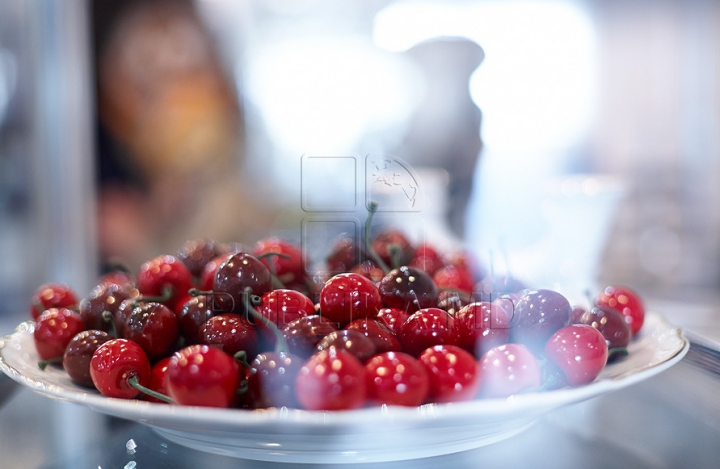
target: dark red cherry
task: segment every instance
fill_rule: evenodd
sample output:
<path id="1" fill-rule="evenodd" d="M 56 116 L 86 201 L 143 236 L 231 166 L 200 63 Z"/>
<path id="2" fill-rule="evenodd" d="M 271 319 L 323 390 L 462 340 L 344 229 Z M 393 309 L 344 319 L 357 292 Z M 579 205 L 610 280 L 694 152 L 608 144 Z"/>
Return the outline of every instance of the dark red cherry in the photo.
<path id="1" fill-rule="evenodd" d="M 134 298 L 129 298 L 122 301 L 114 313 L 115 324 L 118 337 L 124 337 L 125 333 L 125 326 L 129 317 L 136 305 Z"/>
<path id="2" fill-rule="evenodd" d="M 45 311 L 37 320 L 33 335 L 38 355 L 41 360 L 50 360 L 58 357 L 62 357 L 68 344 L 75 335 L 86 329 L 85 325 L 79 314 L 65 308 L 50 308 Z"/>
<path id="3" fill-rule="evenodd" d="M 103 396 L 128 399 L 136 398 L 141 392 L 132 385 L 132 378 L 136 378 L 141 386 L 147 386 L 150 379 L 150 363 L 144 351 L 139 345 L 132 341 L 124 339 L 113 339 L 99 346 L 92 356 L 90 363 L 90 374 L 94 385 Z"/>
<path id="4" fill-rule="evenodd" d="M 201 330 L 201 343 L 213 346 L 222 350 L 228 355 L 233 356 L 240 351 L 245 351 L 249 358 L 253 357 L 259 352 L 258 341 L 258 336 L 255 326 L 250 323 L 248 319 L 240 315 L 231 313 L 225 313 L 213 317 L 204 323 Z"/>
<path id="5" fill-rule="evenodd" d="M 644 322 L 645 312 L 642 301 L 637 293 L 627 287 L 619 286 L 608 286 L 597 296 L 596 303 L 599 306 L 605 306 L 616 310 L 621 313 L 630 327 L 632 334 L 635 335 L 639 332 Z"/>
<path id="6" fill-rule="evenodd" d="M 604 337 L 599 331 L 591 326 L 583 324 L 565 326 L 552 335 L 544 348 L 545 356 L 561 370 L 567 383 L 571 386 L 577 386 L 590 383 L 598 376 L 606 364 L 608 356 L 608 348 Z"/>
<path id="7" fill-rule="evenodd" d="M 438 290 L 429 275 L 422 271 L 413 267 L 404 266 L 393 270 L 386 275 L 381 281 L 379 285 L 380 296 L 384 306 L 397 308 L 412 313 L 418 310 L 437 306 L 438 300 Z"/>
<path id="8" fill-rule="evenodd" d="M 193 277 L 200 277 L 206 264 L 218 256 L 225 253 L 223 246 L 221 244 L 209 239 L 193 239 L 185 242 L 178 251 L 177 257 L 189 270 Z"/>
<path id="9" fill-rule="evenodd" d="M 201 334 L 203 325 L 211 318 L 220 313 L 214 309 L 214 303 L 211 296 L 199 295 L 201 296 L 191 297 L 184 303 L 177 316 L 180 333 L 185 338 L 185 345 L 193 345 L 201 342 Z"/>
<path id="10" fill-rule="evenodd" d="M 166 384 L 166 377 L 171 357 L 165 357 L 152 366 L 150 376 L 149 382 L 147 387 L 151 390 L 163 395 L 168 395 Z M 148 394 L 142 394 L 142 398 L 148 402 L 163 403 L 165 402 Z"/>
<path id="11" fill-rule="evenodd" d="M 438 253 L 435 248 L 427 244 L 421 244 L 414 252 L 414 254 L 408 265 L 411 267 L 417 268 L 423 271 L 432 277 L 434 273 L 445 265 L 441 257 Z"/>
<path id="12" fill-rule="evenodd" d="M 306 358 L 315 353 L 317 344 L 328 334 L 338 330 L 335 324 L 323 316 L 315 315 L 298 318 L 287 325 L 281 330 L 288 345 L 290 352 L 302 358 Z"/>
<path id="13" fill-rule="evenodd" d="M 248 379 L 248 386 L 249 398 L 254 408 L 283 407 L 296 408 L 300 407 L 295 391 L 295 381 L 300 370 L 304 364 L 304 360 L 293 354 L 282 352 L 264 352 L 257 355 L 251 364 L 250 373 Z"/>
<path id="14" fill-rule="evenodd" d="M 114 315 L 121 303 L 125 300 L 132 297 L 136 297 L 140 294 L 137 289 L 128 290 L 114 283 L 96 285 L 91 292 L 89 296 L 81 301 L 79 307 L 79 313 L 88 328 L 91 329 L 102 330 L 108 332 L 112 330 L 112 323 L 102 315 L 106 311 Z"/>
<path id="15" fill-rule="evenodd" d="M 279 289 L 268 292 L 261 297 L 260 304 L 254 306 L 257 312 L 258 312 L 278 329 L 282 329 L 291 322 L 299 318 L 316 314 L 314 305 L 310 299 L 305 295 L 295 290 Z M 274 346 L 275 342 L 275 334 L 259 321 L 256 321 L 261 338 Z"/>
<path id="16" fill-rule="evenodd" d="M 363 363 L 377 353 L 377 347 L 373 341 L 360 332 L 353 330 L 338 330 L 330 333 L 323 338 L 317 345 L 316 349 L 319 351 L 326 350 L 330 348 L 347 351 Z"/>
<path id="17" fill-rule="evenodd" d="M 261 262 L 286 285 L 304 283 L 306 275 L 304 259 L 302 252 L 299 247 L 291 243 L 276 237 L 266 238 L 257 242 L 253 251 L 253 256 L 258 257 L 271 253 L 283 254 L 283 257 L 272 255 L 261 258 Z"/>
<path id="18" fill-rule="evenodd" d="M 171 354 L 175 349 L 179 336 L 179 329 L 176 314 L 163 304 L 152 303 L 142 303 L 132 311 L 125 324 L 124 337 L 138 344 L 144 350 L 150 361 L 156 361 Z"/>
<path id="19" fill-rule="evenodd" d="M 243 253 L 235 253 L 222 263 L 217 271 L 212 290 L 219 295 L 215 295 L 215 300 L 223 310 L 241 313 L 245 313 L 245 290 L 254 295 L 261 296 L 272 290 L 272 280 L 271 273 L 264 264 L 251 255 Z"/>
<path id="20" fill-rule="evenodd" d="M 166 387 L 169 396 L 177 403 L 183 405 L 227 408 L 235 401 L 239 378 L 239 367 L 236 360 L 221 350 L 207 345 L 191 345 L 176 352 L 172 356 L 168 365 L 166 381 Z"/>
<path id="21" fill-rule="evenodd" d="M 599 331 L 605 339 L 609 350 L 614 356 L 617 352 L 611 349 L 623 349 L 627 347 L 632 336 L 631 330 L 621 314 L 616 310 L 605 307 L 596 306 L 579 317 L 575 323 L 590 325 Z"/>
<path id="22" fill-rule="evenodd" d="M 459 345 L 478 358 L 493 347 L 507 343 L 509 338 L 510 319 L 505 310 L 494 304 L 487 302 L 477 302 L 464 307 L 454 316 L 459 339 Z"/>
<path id="23" fill-rule="evenodd" d="M 446 312 L 437 308 L 427 308 L 419 311 L 410 316 L 406 322 L 401 326 L 400 334 L 398 336 L 404 352 L 416 357 L 425 350 L 436 345 L 456 345 L 458 338 L 454 319 Z"/>
<path id="24" fill-rule="evenodd" d="M 534 291 L 526 291 L 520 298 L 515 307 L 512 327 L 510 331 L 510 342 L 525 344 L 531 350 L 537 353 L 541 353 L 547 341 L 557 330 L 570 324 L 572 309 L 567 299 L 559 293 L 549 290 L 538 290 Z"/>
<path id="25" fill-rule="evenodd" d="M 364 335 L 374 343 L 377 349 L 376 354 L 393 351 L 402 351 L 402 347 L 396 335 L 386 326 L 377 320 L 370 318 L 364 318 L 352 322 L 345 327 L 346 330 L 356 331 Z"/>
<path id="26" fill-rule="evenodd" d="M 521 344 L 508 343 L 491 349 L 483 355 L 479 362 L 481 387 L 481 395 L 490 398 L 501 398 L 527 391 L 539 390 L 541 383 L 541 372 L 536 358 L 528 348 Z"/>
<path id="27" fill-rule="evenodd" d="M 403 323 L 409 318 L 411 314 L 403 310 L 396 308 L 382 308 L 376 317 L 378 321 L 387 327 L 397 336 L 399 335 L 400 329 Z"/>
<path id="28" fill-rule="evenodd" d="M 75 335 L 68 344 L 63 355 L 63 367 L 73 382 L 86 387 L 94 387 L 92 379 L 90 375 L 90 361 L 96 349 L 104 343 L 112 339 L 106 332 L 97 330 L 85 330 Z"/>
<path id="29" fill-rule="evenodd" d="M 138 289 L 143 296 L 162 297 L 168 289 L 171 291 L 171 297 L 167 300 L 162 302 L 169 308 L 174 309 L 177 303 L 187 294 L 189 289 L 193 287 L 191 274 L 185 264 L 173 256 L 167 255 L 163 255 L 155 258 L 145 263 L 141 266 L 138 278 Z"/>
<path id="30" fill-rule="evenodd" d="M 450 265 L 448 265 L 436 271 L 432 278 L 433 282 L 441 289 L 450 289 L 459 291 L 469 295 L 473 293 L 475 282 L 471 272 L 467 269 Z"/>
<path id="31" fill-rule="evenodd" d="M 63 283 L 48 283 L 41 286 L 36 290 L 31 298 L 31 314 L 33 319 L 37 320 L 40 315 L 46 310 L 52 308 L 65 308 L 72 309 L 77 307 L 78 301 L 77 296 L 69 286 Z"/>
<path id="32" fill-rule="evenodd" d="M 367 396 L 368 400 L 377 404 L 408 406 L 412 407 L 422 405 L 427 399 L 430 385 L 429 378 L 424 366 L 416 359 L 405 353 L 392 351 L 373 356 L 365 365 Z"/>
<path id="33" fill-rule="evenodd" d="M 393 229 L 378 234 L 373 240 L 371 244 L 372 248 L 383 261 L 386 265 L 390 267 L 407 265 L 413 257 L 414 249 L 410 242 L 402 232 Z M 396 252 L 395 257 L 395 264 L 393 261 L 393 252 Z"/>
<path id="34" fill-rule="evenodd" d="M 381 299 L 377 287 L 368 279 L 358 274 L 347 273 L 336 275 L 326 282 L 321 291 L 319 304 L 322 315 L 331 321 L 342 327 L 356 319 L 376 316 L 381 306 Z"/>
<path id="35" fill-rule="evenodd" d="M 303 366 L 297 376 L 295 385 L 297 398 L 302 407 L 308 410 L 343 410 L 360 408 L 364 403 L 366 396 L 365 370 L 361 362 L 354 356 L 346 351 L 332 348 L 318 352 L 312 356 Z"/>
<path id="36" fill-rule="evenodd" d="M 437 345 L 427 349 L 420 354 L 418 359 L 428 374 L 430 387 L 427 399 L 431 402 L 443 403 L 465 401 L 473 399 L 477 393 L 480 385 L 478 364 L 472 354 L 456 346 L 450 345 Z"/>

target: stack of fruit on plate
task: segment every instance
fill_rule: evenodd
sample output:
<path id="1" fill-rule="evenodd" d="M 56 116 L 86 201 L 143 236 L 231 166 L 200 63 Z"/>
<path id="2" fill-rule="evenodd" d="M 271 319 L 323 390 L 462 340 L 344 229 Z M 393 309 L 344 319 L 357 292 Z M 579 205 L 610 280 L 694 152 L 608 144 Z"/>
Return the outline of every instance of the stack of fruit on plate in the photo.
<path id="1" fill-rule="evenodd" d="M 454 254 L 443 257 L 429 245 L 413 246 L 399 231 L 387 231 L 368 241 L 364 248 L 347 239 L 339 240 L 328 259 L 326 277 L 307 275 L 300 247 L 277 238 L 264 239 L 251 248 L 237 244 L 226 245 L 208 240 L 190 240 L 174 255 L 163 255 L 144 263 L 136 277 L 123 270 L 112 271 L 100 278 L 96 287 L 81 302 L 67 285 L 53 283 L 40 286 L 33 298 L 34 338 L 41 366 L 62 366 L 74 383 L 98 390 L 103 396 L 187 405 L 256 409 L 281 406 L 310 410 L 344 410 L 385 404 L 407 406 L 494 398 L 588 384 L 594 381 L 609 361 L 621 360 L 632 336 L 640 330 L 644 317 L 643 305 L 635 292 L 623 287 L 607 287 L 593 300 L 591 309 L 573 308 L 565 297 L 552 290 L 530 290 L 511 278 L 476 277 L 468 256 Z"/>

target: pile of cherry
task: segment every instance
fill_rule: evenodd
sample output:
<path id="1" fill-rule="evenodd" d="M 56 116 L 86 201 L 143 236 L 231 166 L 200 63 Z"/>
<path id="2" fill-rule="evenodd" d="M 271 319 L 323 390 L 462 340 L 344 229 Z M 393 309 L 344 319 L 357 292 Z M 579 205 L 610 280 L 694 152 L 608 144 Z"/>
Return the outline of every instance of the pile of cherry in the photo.
<path id="1" fill-rule="evenodd" d="M 412 246 L 399 231 L 382 232 L 363 249 L 345 238 L 335 245 L 326 269 L 337 274 L 307 276 L 299 247 L 274 237 L 262 240 L 253 248 L 204 240 L 188 241 L 175 256 L 163 255 L 144 263 L 136 278 L 122 269 L 105 274 L 82 302 L 65 284 L 52 283 L 41 286 L 33 296 L 34 339 L 42 366 L 62 366 L 75 383 L 95 388 L 105 396 L 187 405 L 248 408 L 285 407 L 313 410 L 341 410 L 381 404 L 406 406 L 497 397 L 581 385 L 594 381 L 608 361 L 621 359 L 632 336 L 640 330 L 644 317 L 643 305 L 635 292 L 623 287 L 607 287 L 594 300 L 591 309 L 575 308 L 559 292 L 528 289 L 510 277 L 475 280 L 471 263 L 461 253 L 443 259 L 430 245 Z"/>

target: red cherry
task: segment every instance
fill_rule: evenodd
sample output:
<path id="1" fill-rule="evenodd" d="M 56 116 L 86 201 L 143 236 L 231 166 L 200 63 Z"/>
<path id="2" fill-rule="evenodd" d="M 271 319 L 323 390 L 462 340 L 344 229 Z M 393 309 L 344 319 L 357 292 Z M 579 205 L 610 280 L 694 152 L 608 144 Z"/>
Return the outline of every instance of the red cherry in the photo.
<path id="1" fill-rule="evenodd" d="M 591 326 L 583 324 L 577 324 L 564 327 L 551 336 L 545 347 L 545 356 L 559 368 L 570 386 L 576 386 L 590 383 L 595 380 L 606 364 L 608 356 L 608 348 L 604 337 L 599 331 Z"/>
<path id="2" fill-rule="evenodd" d="M 487 302 L 477 302 L 466 306 L 459 311 L 454 317 L 459 337 L 459 346 L 478 357 L 482 355 L 493 347 L 507 343 L 509 338 L 510 319 L 505 310 L 494 304 Z"/>
<path id="3" fill-rule="evenodd" d="M 522 343 L 536 353 L 541 353 L 545 344 L 552 334 L 561 328 L 570 324 L 572 309 L 567 299 L 559 293 L 551 290 L 538 290 L 536 291 L 525 291 L 517 302 L 514 311 L 514 315 L 511 322 L 513 326 L 510 331 L 510 341 L 516 343 Z"/>
<path id="4" fill-rule="evenodd" d="M 38 355 L 41 360 L 48 360 L 59 357 L 62 357 L 68 344 L 73 338 L 77 334 L 83 331 L 86 327 L 79 314 L 65 308 L 50 308 L 43 313 L 38 319 L 34 332 L 34 340 Z"/>
<path id="5" fill-rule="evenodd" d="M 383 304 L 388 307 L 392 307 L 404 310 L 409 313 L 413 313 L 418 310 L 437 306 L 438 298 L 438 292 L 436 287 L 429 275 L 422 271 L 413 267 L 403 266 L 389 272 L 381 281 L 378 287 Z"/>
<path id="6" fill-rule="evenodd" d="M 398 337 L 402 345 L 403 351 L 415 357 L 419 356 L 424 350 L 433 346 L 442 344 L 455 345 L 457 342 L 457 333 L 454 319 L 446 312 L 438 308 L 427 308 L 419 311 L 410 316 L 402 326 Z"/>
<path id="7" fill-rule="evenodd" d="M 154 361 L 167 356 L 174 351 L 179 337 L 179 329 L 176 316 L 168 307 L 159 303 L 144 303 L 133 309 L 126 322 L 124 330 L 124 337 L 140 345 L 150 360 Z"/>
<path id="8" fill-rule="evenodd" d="M 573 323 L 589 325 L 600 331 L 606 341 L 610 353 L 615 355 L 624 353 L 618 349 L 625 349 L 628 345 L 631 339 L 632 335 L 630 327 L 625 321 L 621 313 L 615 310 L 605 307 L 597 306 L 590 311 L 585 312 Z"/>
<path id="9" fill-rule="evenodd" d="M 191 273 L 185 265 L 175 257 L 170 255 L 163 255 L 155 258 L 147 262 L 142 265 L 138 277 L 138 289 L 143 296 L 155 296 L 159 297 L 163 295 L 167 289 L 171 289 L 172 293 L 171 297 L 162 303 L 174 310 L 177 303 L 187 294 L 189 289 L 193 287 Z"/>
<path id="10" fill-rule="evenodd" d="M 178 404 L 213 407 L 228 407 L 234 402 L 239 379 L 239 366 L 235 359 L 219 349 L 205 345 L 192 345 L 175 352 L 171 358 L 168 367 L 166 381 L 166 388 L 170 397 Z"/>
<path id="11" fill-rule="evenodd" d="M 315 315 L 302 317 L 286 325 L 282 332 L 287 343 L 290 352 L 305 359 L 315 353 L 317 344 L 327 335 L 332 332 L 338 330 L 334 323 L 322 316 Z"/>
<path id="12" fill-rule="evenodd" d="M 126 290 L 131 290 L 136 288 L 136 278 L 131 274 L 123 270 L 113 270 L 104 274 L 98 278 L 97 283 L 98 286 L 112 284 L 117 285 Z"/>
<path id="13" fill-rule="evenodd" d="M 411 259 L 413 255 L 414 249 L 408 239 L 402 232 L 393 229 L 378 234 L 373 240 L 371 244 L 372 248 L 375 252 L 390 269 L 394 267 L 392 254 L 393 250 L 397 250 L 397 266 L 401 266 L 406 265 Z"/>
<path id="14" fill-rule="evenodd" d="M 328 272 L 335 274 L 347 272 L 354 266 L 357 264 L 358 253 L 357 252 L 357 247 L 351 238 L 343 237 L 336 241 L 330 254 L 326 262 Z"/>
<path id="15" fill-rule="evenodd" d="M 349 272 L 361 275 L 369 279 L 374 283 L 380 282 L 385 275 L 385 272 L 374 264 L 372 261 L 367 260 L 356 265 L 349 270 Z"/>
<path id="16" fill-rule="evenodd" d="M 408 265 L 419 269 L 431 276 L 438 270 L 445 266 L 441 257 L 438 253 L 435 248 L 427 244 L 421 244 L 415 251 L 413 256 Z"/>
<path id="17" fill-rule="evenodd" d="M 400 352 L 386 352 L 377 355 L 370 359 L 365 365 L 366 382 L 368 399 L 378 404 L 408 406 L 417 406 L 425 402 L 429 391 L 429 377 L 424 367 L 418 360 L 407 354 Z"/>
<path id="18" fill-rule="evenodd" d="M 252 404 L 256 408 L 279 407 L 300 408 L 295 392 L 295 381 L 299 372 L 302 367 L 304 360 L 293 354 L 281 352 L 265 352 L 256 356 L 252 363 L 248 380 L 248 390 Z"/>
<path id="19" fill-rule="evenodd" d="M 89 296 L 81 301 L 79 307 L 79 313 L 88 329 L 102 330 L 107 332 L 112 330 L 112 326 L 111 321 L 106 320 L 104 315 L 105 310 L 114 315 L 122 301 L 132 297 L 136 297 L 139 293 L 136 289 L 128 290 L 114 283 L 97 285 L 91 292 Z"/>
<path id="20" fill-rule="evenodd" d="M 346 330 L 353 330 L 361 333 L 372 341 L 375 345 L 377 349 L 376 353 L 381 353 L 393 351 L 402 351 L 402 347 L 396 335 L 387 327 L 375 319 L 369 318 L 364 318 L 352 322 L 345 327 Z"/>
<path id="21" fill-rule="evenodd" d="M 418 359 L 428 373 L 430 387 L 428 397 L 429 402 L 453 402 L 472 400 L 477 393 L 480 386 L 478 363 L 470 353 L 454 345 L 437 345 L 423 351 Z"/>
<path id="22" fill-rule="evenodd" d="M 645 312 L 643 304 L 638 294 L 629 288 L 621 286 L 608 286 L 599 294 L 596 300 L 596 304 L 614 309 L 621 313 L 630 327 L 633 335 L 636 335 L 640 330 L 644 322 Z"/>
<path id="23" fill-rule="evenodd" d="M 75 308 L 78 303 L 77 295 L 72 291 L 68 285 L 61 283 L 48 283 L 41 286 L 36 290 L 31 298 L 31 314 L 33 319 L 37 320 L 40 315 L 46 310 L 52 308 Z"/>
<path id="24" fill-rule="evenodd" d="M 153 391 L 163 395 L 167 395 L 166 378 L 171 357 L 165 357 L 152 366 L 149 382 L 147 387 Z M 165 402 L 148 394 L 143 394 L 142 396 L 144 400 L 157 403 L 165 403 Z"/>
<path id="25" fill-rule="evenodd" d="M 199 286 L 201 290 L 206 291 L 212 290 L 216 274 L 218 269 L 223 262 L 233 255 L 231 253 L 227 253 L 218 256 L 209 261 L 204 267 L 200 275 L 200 279 Z"/>
<path id="26" fill-rule="evenodd" d="M 194 277 L 199 277 L 207 263 L 218 256 L 225 253 L 224 247 L 220 244 L 212 240 L 204 239 L 187 240 L 179 250 L 176 257 L 185 265 Z"/>
<path id="27" fill-rule="evenodd" d="M 118 398 L 131 399 L 139 395 L 140 391 L 131 385 L 131 378 L 136 377 L 140 385 L 147 386 L 150 378 L 150 363 L 143 349 L 134 342 L 124 339 L 113 339 L 99 346 L 93 355 L 90 362 L 90 373 L 94 386 L 105 396 Z"/>
<path id="28" fill-rule="evenodd" d="M 63 355 L 63 367 L 73 382 L 86 387 L 94 387 L 92 379 L 90 375 L 90 361 L 96 349 L 104 343 L 112 339 L 106 332 L 95 330 L 86 330 L 75 335 L 68 344 Z"/>
<path id="29" fill-rule="evenodd" d="M 316 349 L 320 351 L 332 348 L 345 351 L 353 355 L 363 363 L 376 354 L 377 348 L 374 342 L 360 332 L 353 330 L 341 330 L 332 332 L 324 337 L 317 345 Z"/>
<path id="30" fill-rule="evenodd" d="M 232 313 L 226 313 L 215 316 L 203 324 L 201 331 L 201 343 L 213 346 L 222 350 L 228 355 L 233 356 L 240 351 L 245 351 L 249 359 L 253 357 L 258 353 L 258 336 L 255 327 L 245 317 Z"/>
<path id="31" fill-rule="evenodd" d="M 295 290 L 279 289 L 264 294 L 261 298 L 260 304 L 255 306 L 256 311 L 263 315 L 269 322 L 279 329 L 283 329 L 289 323 L 299 318 L 316 314 L 314 305 L 310 299 L 305 295 Z M 258 321 L 259 332 L 262 338 L 274 346 L 275 340 L 275 334 L 264 325 Z"/>
<path id="32" fill-rule="evenodd" d="M 124 337 L 125 333 L 125 326 L 130 315 L 135 307 L 135 298 L 131 298 L 122 301 L 114 313 L 115 324 L 117 333 L 119 337 Z"/>
<path id="33" fill-rule="evenodd" d="M 399 335 L 400 329 L 403 323 L 410 317 L 410 313 L 398 308 L 382 308 L 378 313 L 376 319 L 381 323 L 388 327 L 396 336 Z"/>
<path id="34" fill-rule="evenodd" d="M 253 295 L 261 296 L 272 290 L 272 275 L 265 265 L 253 256 L 243 253 L 236 253 L 224 261 L 217 270 L 212 290 L 216 293 L 215 301 L 222 310 L 240 313 L 245 313 L 246 289 Z"/>
<path id="35" fill-rule="evenodd" d="M 481 394 L 485 397 L 505 397 L 522 392 L 538 389 L 541 385 L 541 374 L 539 365 L 535 357 L 528 348 L 521 344 L 509 343 L 491 349 L 483 355 L 479 362 L 481 381 Z"/>
<path id="36" fill-rule="evenodd" d="M 433 282 L 441 289 L 445 288 L 449 289 L 458 290 L 467 294 L 472 294 L 474 288 L 475 282 L 471 272 L 468 269 L 451 265 L 448 265 L 436 271 L 432 278 Z"/>
<path id="37" fill-rule="evenodd" d="M 358 274 L 347 273 L 337 275 L 328 280 L 323 287 L 320 296 L 320 309 L 323 316 L 342 327 L 356 319 L 376 316 L 381 306 L 381 299 L 377 287 L 368 279 Z"/>
<path id="38" fill-rule="evenodd" d="M 303 283 L 306 275 L 303 255 L 300 249 L 293 244 L 276 237 L 262 239 L 256 243 L 253 254 L 256 258 L 269 253 L 278 253 L 288 257 L 273 256 L 263 257 L 260 261 L 285 284 L 294 284 Z"/>
<path id="39" fill-rule="evenodd" d="M 298 400 L 303 408 L 310 410 L 342 410 L 359 408 L 363 405 L 366 395 L 365 370 L 361 362 L 351 354 L 345 351 L 332 348 L 317 353 L 310 358 L 301 369 L 296 380 L 296 392 Z"/>

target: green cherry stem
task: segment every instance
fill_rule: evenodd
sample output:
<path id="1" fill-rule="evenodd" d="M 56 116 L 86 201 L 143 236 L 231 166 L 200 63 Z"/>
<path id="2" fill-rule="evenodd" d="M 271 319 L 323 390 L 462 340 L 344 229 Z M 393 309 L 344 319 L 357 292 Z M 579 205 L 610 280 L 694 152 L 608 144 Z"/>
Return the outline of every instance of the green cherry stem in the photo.
<path id="1" fill-rule="evenodd" d="M 287 260 L 291 259 L 291 257 L 285 254 L 280 253 L 276 252 L 268 252 L 255 257 L 257 258 L 256 259 L 260 260 L 274 256 Z"/>
<path id="2" fill-rule="evenodd" d="M 612 347 L 614 348 L 609 348 L 608 352 L 608 356 L 610 357 L 623 356 L 628 356 L 629 354 L 627 348 L 623 347 Z"/>
<path id="3" fill-rule="evenodd" d="M 47 367 L 48 365 L 53 364 L 62 364 L 63 360 L 63 357 L 55 357 L 46 360 L 42 360 L 38 362 L 38 366 L 43 372 Z"/>
<path id="4" fill-rule="evenodd" d="M 166 287 L 160 296 L 141 296 L 136 298 L 133 302 L 133 308 L 137 307 L 137 303 L 145 303 L 152 302 L 163 303 L 169 300 L 173 296 L 174 288 L 172 287 Z"/>
<path id="5" fill-rule="evenodd" d="M 385 274 L 389 273 L 390 270 L 386 263 L 382 260 L 372 247 L 371 238 L 371 225 L 372 219 L 378 207 L 378 203 L 371 201 L 367 206 L 369 213 L 365 223 L 364 239 L 367 252 L 375 263 L 382 269 Z"/>
<path id="6" fill-rule="evenodd" d="M 174 402 L 171 398 L 165 395 L 158 392 L 152 390 L 140 384 L 138 376 L 134 375 L 129 378 L 127 382 L 132 387 L 140 391 L 145 394 L 160 400 L 168 403 L 173 404 Z"/>
<path id="7" fill-rule="evenodd" d="M 243 350 L 241 350 L 234 354 L 233 358 L 236 360 L 246 368 L 249 369 L 251 367 L 247 359 L 248 358 L 247 353 Z"/>
<path id="8" fill-rule="evenodd" d="M 102 317 L 103 321 L 109 324 L 110 330 L 110 334 L 115 338 L 119 337 L 118 332 L 115 321 L 114 315 L 110 311 L 104 310 L 102 313 Z"/>

